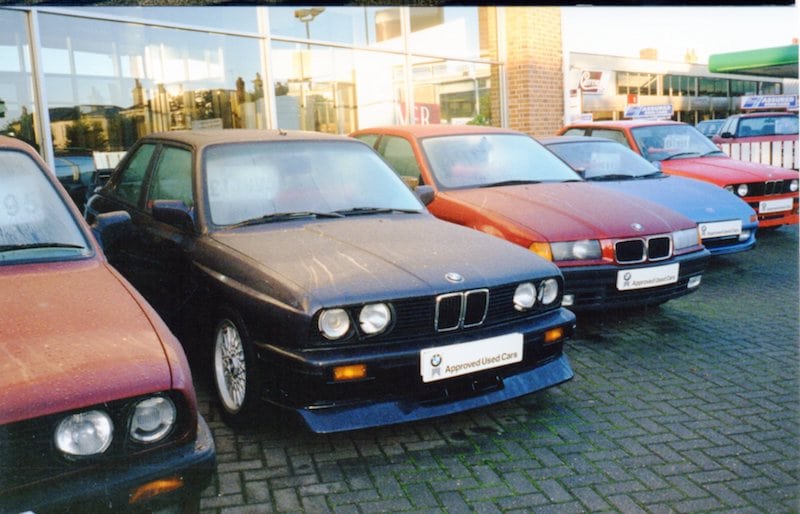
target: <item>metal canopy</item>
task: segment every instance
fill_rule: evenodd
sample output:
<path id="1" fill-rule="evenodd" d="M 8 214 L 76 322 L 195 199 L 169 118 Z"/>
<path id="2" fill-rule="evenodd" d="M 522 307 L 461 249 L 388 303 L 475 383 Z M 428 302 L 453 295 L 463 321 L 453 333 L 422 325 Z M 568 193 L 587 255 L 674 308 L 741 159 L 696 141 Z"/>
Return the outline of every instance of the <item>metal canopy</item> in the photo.
<path id="1" fill-rule="evenodd" d="M 710 72 L 755 75 L 764 77 L 791 78 L 798 79 L 798 44 L 785 46 L 728 53 L 710 55 L 708 66 Z"/>

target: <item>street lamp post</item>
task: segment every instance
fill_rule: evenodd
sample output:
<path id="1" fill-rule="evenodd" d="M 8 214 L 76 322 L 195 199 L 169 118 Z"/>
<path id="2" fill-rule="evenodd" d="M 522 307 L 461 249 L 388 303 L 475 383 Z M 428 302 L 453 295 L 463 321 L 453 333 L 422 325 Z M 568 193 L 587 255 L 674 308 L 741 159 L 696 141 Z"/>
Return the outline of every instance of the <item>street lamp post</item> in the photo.
<path id="1" fill-rule="evenodd" d="M 298 9 L 294 10 L 294 17 L 300 21 L 305 25 L 307 51 L 310 51 L 310 23 L 319 15 L 325 11 L 325 7 L 311 7 Z M 306 129 L 306 94 L 305 96 L 306 81 L 304 69 L 304 56 L 301 52 L 300 67 L 301 76 L 300 81 L 301 88 L 300 95 L 301 119 L 301 128 Z"/>

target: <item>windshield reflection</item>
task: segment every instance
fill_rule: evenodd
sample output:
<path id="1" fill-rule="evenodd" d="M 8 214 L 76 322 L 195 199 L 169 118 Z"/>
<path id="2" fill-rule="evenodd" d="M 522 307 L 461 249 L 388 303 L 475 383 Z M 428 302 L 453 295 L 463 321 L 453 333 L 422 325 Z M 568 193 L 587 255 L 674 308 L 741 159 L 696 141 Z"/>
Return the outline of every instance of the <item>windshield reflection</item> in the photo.
<path id="1" fill-rule="evenodd" d="M 648 176 L 656 176 L 661 173 L 653 164 L 620 144 L 612 141 L 604 142 L 586 141 L 588 142 L 570 142 L 549 144 L 548 148 L 565 161 L 574 169 L 581 171 L 584 178 L 588 180 L 599 179 L 612 176 L 616 179 L 637 178 Z"/>
<path id="2" fill-rule="evenodd" d="M 421 143 L 436 180 L 442 189 L 489 186 L 519 183 L 556 182 L 581 180 L 575 172 L 541 145 L 528 136 L 512 134 L 474 134 L 424 138 Z"/>
<path id="3" fill-rule="evenodd" d="M 716 154 L 723 155 L 718 147 L 699 131 L 692 126 L 680 124 L 671 125 L 657 125 L 634 128 L 631 131 L 637 145 L 640 149 L 641 155 L 650 161 L 658 161 L 684 157 L 689 158 Z"/>
<path id="4" fill-rule="evenodd" d="M 360 142 L 299 141 L 273 142 L 219 145 L 208 149 L 205 156 L 205 167 L 208 202 L 211 221 L 216 225 L 251 224 L 255 222 L 283 221 L 300 217 L 341 217 L 342 213 L 354 211 L 364 214 L 397 211 L 421 212 L 425 209 L 413 194 L 375 152 Z"/>

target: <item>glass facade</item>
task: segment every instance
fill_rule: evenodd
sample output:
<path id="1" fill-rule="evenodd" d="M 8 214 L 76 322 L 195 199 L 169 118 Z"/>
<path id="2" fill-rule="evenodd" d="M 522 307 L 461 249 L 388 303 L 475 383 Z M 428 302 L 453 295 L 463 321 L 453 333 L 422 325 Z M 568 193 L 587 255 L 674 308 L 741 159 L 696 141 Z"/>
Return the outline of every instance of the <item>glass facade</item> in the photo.
<path id="1" fill-rule="evenodd" d="M 166 130 L 218 128 L 283 128 L 346 134 L 361 127 L 383 124 L 439 122 L 503 124 L 499 114 L 501 64 L 498 57 L 496 7 L 354 7 L 334 6 L 220 7 L 184 8 L 131 6 L 117 7 L 0 9 L 0 22 L 5 27 L 0 36 L 0 133 L 14 135 L 41 149 L 46 139 L 54 159 L 82 156 L 87 164 L 99 153 L 124 152 L 145 134 Z M 48 130 L 36 130 L 40 123 Z"/>

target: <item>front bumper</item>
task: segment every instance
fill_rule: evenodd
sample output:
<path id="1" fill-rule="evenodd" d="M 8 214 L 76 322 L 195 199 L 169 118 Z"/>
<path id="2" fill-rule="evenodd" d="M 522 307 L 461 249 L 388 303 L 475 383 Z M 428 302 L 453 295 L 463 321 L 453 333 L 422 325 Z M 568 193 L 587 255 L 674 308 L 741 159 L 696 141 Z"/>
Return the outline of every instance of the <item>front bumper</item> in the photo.
<path id="1" fill-rule="evenodd" d="M 157 451 L 134 461 L 125 462 L 125 466 L 103 467 L 65 477 L 60 475 L 56 480 L 30 486 L 0 499 L 0 512 L 7 513 L 33 512 L 37 514 L 46 513 L 81 512 L 136 512 L 163 509 L 172 509 L 180 512 L 198 504 L 200 493 L 210 482 L 216 461 L 215 447 L 211 431 L 203 418 L 198 416 L 197 440 L 180 446 Z M 176 476 L 183 486 L 174 490 L 131 505 L 129 500 L 133 491 L 145 484 Z"/>
<path id="2" fill-rule="evenodd" d="M 565 296 L 572 295 L 573 303 L 569 307 L 575 310 L 596 310 L 655 305 L 693 292 L 696 288 L 688 288 L 689 282 L 693 277 L 701 277 L 708 263 L 710 251 L 704 250 L 658 262 L 627 265 L 609 265 L 578 267 L 573 268 L 567 267 L 561 268 L 565 282 Z M 677 281 L 666 285 L 621 291 L 617 289 L 617 272 L 629 270 L 652 268 L 675 263 L 679 263 L 679 272 Z"/>
<path id="3" fill-rule="evenodd" d="M 268 402 L 298 414 L 312 431 L 320 433 L 338 432 L 419 420 L 450 414 L 493 404 L 557 385 L 572 378 L 573 372 L 563 352 L 563 340 L 573 334 L 576 316 L 567 309 L 561 308 L 532 319 L 490 327 L 483 327 L 384 345 L 353 345 L 348 347 L 295 351 L 257 343 L 259 360 L 267 377 L 264 397 Z M 523 361 L 424 384 L 421 377 L 420 354 L 421 350 L 478 341 L 511 333 L 523 334 Z M 365 364 L 368 376 L 360 380 L 337 382 L 332 379 L 333 367 L 351 364 Z M 561 329 L 564 337 L 545 344 L 544 333 L 552 329 Z"/>
<path id="4" fill-rule="evenodd" d="M 742 198 L 757 212 L 758 218 L 759 228 L 778 227 L 784 225 L 797 224 L 800 219 L 799 211 L 800 207 L 798 198 L 796 194 L 792 195 L 786 195 L 747 197 Z M 764 202 L 769 202 L 788 198 L 792 198 L 792 208 L 789 210 L 784 210 L 773 212 L 769 212 L 762 209 L 763 206 L 768 205 Z"/>

